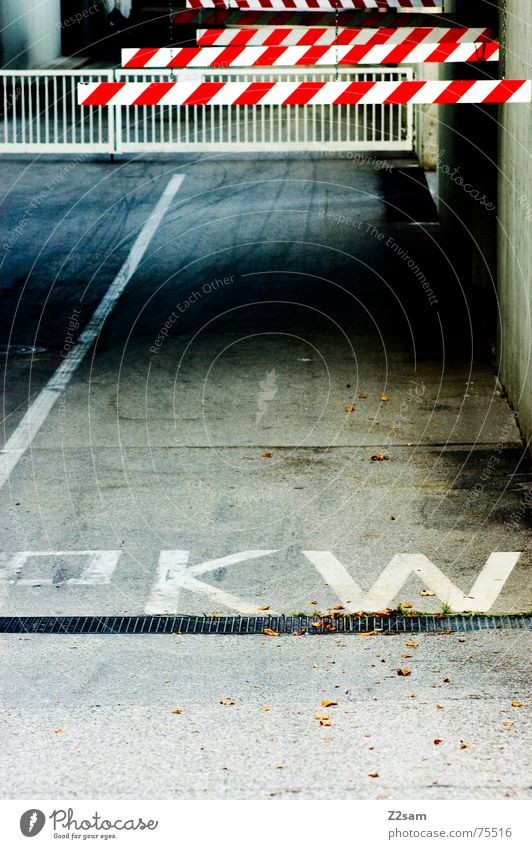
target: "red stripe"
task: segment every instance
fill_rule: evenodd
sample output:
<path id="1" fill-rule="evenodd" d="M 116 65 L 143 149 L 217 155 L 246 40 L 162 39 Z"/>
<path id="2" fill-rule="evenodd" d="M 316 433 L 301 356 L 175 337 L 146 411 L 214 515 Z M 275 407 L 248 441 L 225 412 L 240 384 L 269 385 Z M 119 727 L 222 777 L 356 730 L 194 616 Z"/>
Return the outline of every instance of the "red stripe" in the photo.
<path id="1" fill-rule="evenodd" d="M 457 28 L 451 28 L 439 39 L 439 43 L 455 42 L 453 43 L 459 42 L 462 37 L 467 37 L 468 33 L 468 29 L 464 28 Z"/>
<path id="2" fill-rule="evenodd" d="M 477 49 L 478 61 L 487 61 L 498 51 L 500 46 L 498 42 L 482 42 Z"/>
<path id="3" fill-rule="evenodd" d="M 207 105 L 210 101 L 225 84 L 222 82 L 206 82 L 198 85 L 198 86 L 187 99 L 183 101 L 183 105 Z"/>
<path id="4" fill-rule="evenodd" d="M 107 105 L 112 98 L 121 90 L 126 83 L 124 82 L 110 82 L 106 83 L 100 83 L 92 93 L 84 100 L 82 105 L 86 106 L 97 105 Z"/>
<path id="5" fill-rule="evenodd" d="M 241 54 L 244 49 L 243 45 L 238 47 L 234 46 L 226 46 L 216 58 L 209 62 L 208 67 L 230 67 Z"/>
<path id="6" fill-rule="evenodd" d="M 321 46 L 319 45 L 314 45 L 313 47 L 309 48 L 295 64 L 296 66 L 303 65 L 315 65 L 321 57 L 330 49 L 330 45 Z"/>
<path id="7" fill-rule="evenodd" d="M 371 81 L 360 81 L 349 84 L 339 97 L 333 101 L 335 105 L 343 105 L 356 103 L 368 92 L 372 89 L 375 83 Z"/>
<path id="8" fill-rule="evenodd" d="M 200 47 L 209 46 L 213 46 L 225 30 L 221 29 L 210 29 L 205 31 L 199 36 L 197 36 L 197 45 Z"/>
<path id="9" fill-rule="evenodd" d="M 292 94 L 286 100 L 282 101 L 284 105 L 301 104 L 307 103 L 317 92 L 321 90 L 326 83 L 324 82 L 306 82 L 299 84 Z"/>
<path id="10" fill-rule="evenodd" d="M 395 90 L 383 102 L 386 104 L 403 103 L 411 99 L 424 85 L 424 81 L 407 81 L 399 84 Z"/>
<path id="11" fill-rule="evenodd" d="M 179 67 L 185 67 L 201 52 L 201 48 L 188 47 L 190 48 L 182 48 L 178 50 L 176 54 L 167 65 L 168 68 Z"/>
<path id="12" fill-rule="evenodd" d="M 257 105 L 261 100 L 270 90 L 275 84 L 274 82 L 255 82 L 250 84 L 242 94 L 234 101 L 234 105 Z"/>
<path id="13" fill-rule="evenodd" d="M 505 102 L 523 86 L 526 81 L 524 80 L 502 80 L 483 101 L 483 103 Z"/>
<path id="14" fill-rule="evenodd" d="M 385 63 L 400 63 L 406 59 L 412 51 L 414 46 L 408 41 L 394 46 L 382 61 Z"/>
<path id="15" fill-rule="evenodd" d="M 158 48 L 142 48 L 135 52 L 134 56 L 124 65 L 124 68 L 133 68 L 144 67 L 153 56 L 158 52 Z"/>
<path id="16" fill-rule="evenodd" d="M 458 44 L 455 42 L 442 42 L 428 55 L 425 61 L 428 62 L 444 62 L 457 48 Z"/>
<path id="17" fill-rule="evenodd" d="M 297 42 L 298 46 L 310 46 L 314 45 L 321 36 L 326 33 L 326 28 L 309 28 L 304 34 Z"/>
<path id="18" fill-rule="evenodd" d="M 174 84 L 173 82 L 159 82 L 150 84 L 132 104 L 134 106 L 157 105 L 164 95 L 173 88 Z"/>
<path id="19" fill-rule="evenodd" d="M 347 45 L 351 44 L 354 39 L 362 32 L 362 28 L 355 28 L 351 29 L 342 29 L 338 34 L 338 36 L 333 43 L 337 43 L 340 45 Z"/>
<path id="20" fill-rule="evenodd" d="M 253 64 L 253 66 L 268 65 L 272 65 L 277 59 L 281 58 L 286 51 L 286 47 L 282 46 L 275 46 L 273 47 L 269 47 L 259 54 L 258 59 Z"/>
<path id="21" fill-rule="evenodd" d="M 456 81 L 450 82 L 443 92 L 434 101 L 434 103 L 445 104 L 455 103 L 475 84 L 475 80 L 464 80 L 460 81 Z"/>
<path id="22" fill-rule="evenodd" d="M 365 45 L 355 45 L 346 53 L 344 57 L 339 60 L 339 64 L 356 64 L 360 62 L 367 54 L 369 49 L 372 49 L 364 44 Z"/>
<path id="23" fill-rule="evenodd" d="M 287 35 L 292 31 L 289 29 L 274 29 L 264 40 L 264 46 L 274 46 L 282 44 L 283 41 L 286 35 Z M 257 29 L 256 32 L 260 32 Z"/>

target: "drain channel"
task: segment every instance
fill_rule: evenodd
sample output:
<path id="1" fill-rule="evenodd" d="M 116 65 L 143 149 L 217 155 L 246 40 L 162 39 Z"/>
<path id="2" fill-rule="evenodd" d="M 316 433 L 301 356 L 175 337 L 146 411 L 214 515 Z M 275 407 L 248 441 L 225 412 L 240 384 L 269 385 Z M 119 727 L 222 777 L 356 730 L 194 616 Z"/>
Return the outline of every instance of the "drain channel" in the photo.
<path id="1" fill-rule="evenodd" d="M 223 617 L 195 616 L 141 616 L 90 616 L 0 617 L 0 633 L 87 635 L 94 634 L 170 634 L 263 635 L 265 628 L 280 635 L 291 635 L 301 632 L 314 635 L 325 634 L 367 634 L 374 631 L 381 634 L 468 632 L 508 629 L 517 630 L 532 630 L 532 615 L 498 615 L 396 616 L 382 617 L 369 615 L 319 618 L 286 616 Z"/>

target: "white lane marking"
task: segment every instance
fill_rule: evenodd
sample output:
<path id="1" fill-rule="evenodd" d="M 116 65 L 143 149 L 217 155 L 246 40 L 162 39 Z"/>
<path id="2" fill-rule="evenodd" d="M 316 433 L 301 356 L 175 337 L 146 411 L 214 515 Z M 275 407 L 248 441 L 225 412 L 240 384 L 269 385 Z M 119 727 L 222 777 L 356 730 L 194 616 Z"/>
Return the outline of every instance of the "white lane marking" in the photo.
<path id="1" fill-rule="evenodd" d="M 172 613 L 178 612 L 179 597 L 182 589 L 205 596 L 216 603 L 245 615 L 257 614 L 257 606 L 224 591 L 217 587 L 198 581 L 193 575 L 213 571 L 220 568 L 275 553 L 276 550 L 252 550 L 238 553 L 199 564 L 187 569 L 190 552 L 185 550 L 167 550 L 160 553 L 156 582 L 144 611 L 149 614 Z"/>
<path id="2" fill-rule="evenodd" d="M 115 570 L 122 554 L 122 550 L 71 550 L 39 551 L 25 551 L 17 552 L 3 568 L 0 567 L 0 582 L 3 586 L 4 596 L 8 585 L 22 586 L 53 585 L 53 577 L 41 577 L 25 578 L 21 577 L 24 567 L 30 558 L 77 557 L 87 557 L 88 561 L 82 569 L 79 578 L 65 578 L 65 583 L 80 586 L 104 586 L 110 584 Z"/>
<path id="3" fill-rule="evenodd" d="M 27 450 L 59 398 L 69 384 L 72 376 L 99 335 L 104 324 L 124 290 L 136 271 L 154 235 L 184 179 L 184 175 L 175 175 L 169 182 L 162 195 L 132 247 L 126 260 L 89 321 L 86 327 L 61 364 L 29 408 L 0 453 L 0 488 L 6 483 L 16 465 Z"/>
<path id="4" fill-rule="evenodd" d="M 457 612 L 470 610 L 486 612 L 492 607 L 520 556 L 520 552 L 495 552 L 491 554 L 476 580 L 470 592 L 467 596 L 424 555 L 419 553 L 395 555 L 368 592 L 364 592 L 330 551 L 302 551 L 304 555 L 316 568 L 347 609 L 354 612 L 360 610 L 372 611 L 383 609 L 391 605 L 411 575 L 416 575 L 432 590 L 441 601 L 449 604 L 452 610 Z"/>

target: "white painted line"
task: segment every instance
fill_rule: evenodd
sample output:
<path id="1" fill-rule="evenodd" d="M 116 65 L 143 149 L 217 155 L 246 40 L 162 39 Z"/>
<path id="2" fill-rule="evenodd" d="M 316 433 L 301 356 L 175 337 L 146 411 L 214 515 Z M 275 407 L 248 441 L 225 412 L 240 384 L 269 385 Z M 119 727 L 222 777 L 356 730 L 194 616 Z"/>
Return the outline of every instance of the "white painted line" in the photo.
<path id="1" fill-rule="evenodd" d="M 157 574 L 157 579 L 145 609 L 146 614 L 177 613 L 181 589 L 205 596 L 216 603 L 244 615 L 257 615 L 257 603 L 253 604 L 226 592 L 217 587 L 198 581 L 193 575 L 213 571 L 219 568 L 274 553 L 276 550 L 254 550 L 242 552 L 199 564 L 187 569 L 190 552 L 185 550 L 161 550 Z M 275 611 L 271 610 L 270 614 L 275 615 Z"/>
<path id="2" fill-rule="evenodd" d="M 169 182 L 161 197 L 132 247 L 126 260 L 77 341 L 49 381 L 33 402 L 0 453 L 0 488 L 6 483 L 17 463 L 32 444 L 33 440 L 61 395 L 69 384 L 72 376 L 101 332 L 104 324 L 127 285 L 135 273 L 149 245 L 184 179 L 184 175 L 175 175 Z"/>
<path id="3" fill-rule="evenodd" d="M 32 558 L 69 557 L 87 557 L 88 559 L 80 574 L 80 578 L 66 578 L 64 583 L 81 586 L 102 586 L 109 585 L 122 554 L 122 550 L 80 550 L 26 551 L 17 552 L 5 567 L 0 568 L 0 581 L 3 591 L 0 607 L 5 606 L 7 587 L 12 586 L 18 587 L 25 586 L 45 585 L 49 586 L 53 584 L 53 577 L 44 577 L 22 578 L 22 571 L 28 560 Z"/>
<path id="4" fill-rule="evenodd" d="M 421 553 L 407 553 L 395 555 L 370 589 L 364 592 L 330 551 L 303 551 L 304 556 L 313 564 L 342 603 L 350 611 L 377 611 L 391 606 L 410 576 L 414 575 L 433 591 L 438 599 L 448 604 L 453 612 L 473 611 L 486 613 L 492 607 L 520 556 L 520 552 L 492 552 L 477 578 L 469 594 L 465 595 L 440 569 Z"/>

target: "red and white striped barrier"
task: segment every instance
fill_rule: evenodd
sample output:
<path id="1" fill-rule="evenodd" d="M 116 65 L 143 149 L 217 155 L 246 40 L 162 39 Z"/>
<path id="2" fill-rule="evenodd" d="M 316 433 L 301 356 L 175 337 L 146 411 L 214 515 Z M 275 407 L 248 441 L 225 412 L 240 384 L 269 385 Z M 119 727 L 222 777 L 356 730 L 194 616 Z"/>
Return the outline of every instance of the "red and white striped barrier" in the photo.
<path id="1" fill-rule="evenodd" d="M 331 8 L 324 9 L 286 10 L 250 10 L 230 9 L 224 8 L 202 9 L 184 9 L 177 13 L 171 21 L 176 25 L 187 25 L 196 24 L 203 27 L 214 27 L 227 26 L 236 27 L 259 26 L 303 26 L 307 27 L 322 26 L 377 27 L 425 26 L 427 27 L 438 26 L 448 27 L 460 24 L 450 15 L 442 15 L 431 12 L 420 13 L 415 11 L 406 14 L 397 9 L 376 11 L 366 10 L 345 10 L 335 11 Z"/>
<path id="2" fill-rule="evenodd" d="M 231 9 L 229 8 L 276 10 L 283 9 L 313 11 L 311 10 L 335 9 L 383 10 L 398 9 L 417 9 L 421 10 L 428 9 L 439 11 L 443 11 L 443 0 L 186 0 L 186 8 L 208 8 Z"/>
<path id="3" fill-rule="evenodd" d="M 206 29 L 197 29 L 197 44 L 201 47 L 228 46 L 294 46 L 372 44 L 401 44 L 407 42 L 411 44 L 427 43 L 438 44 L 443 42 L 464 43 L 473 43 L 495 41 L 494 31 L 486 28 L 408 27 L 371 29 L 372 28 L 299 27 L 277 28 L 250 28 Z"/>
<path id="4" fill-rule="evenodd" d="M 444 81 L 405 81 L 309 82 L 201 82 L 184 79 L 179 82 L 111 82 L 79 84 L 78 89 L 78 103 L 83 106 L 244 105 L 409 104 L 458 104 L 519 103 L 530 102 L 532 98 L 532 80 L 466 80 Z"/>
<path id="5" fill-rule="evenodd" d="M 355 65 L 366 64 L 370 65 L 420 63 L 497 61 L 499 57 L 499 45 L 495 42 L 463 43 L 445 42 L 438 44 L 413 44 L 406 42 L 401 44 L 353 45 L 273 46 L 156 48 L 128 49 L 122 50 L 122 63 L 125 68 L 226 68 L 315 66 Z"/>

